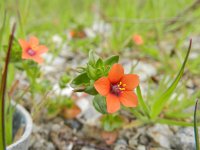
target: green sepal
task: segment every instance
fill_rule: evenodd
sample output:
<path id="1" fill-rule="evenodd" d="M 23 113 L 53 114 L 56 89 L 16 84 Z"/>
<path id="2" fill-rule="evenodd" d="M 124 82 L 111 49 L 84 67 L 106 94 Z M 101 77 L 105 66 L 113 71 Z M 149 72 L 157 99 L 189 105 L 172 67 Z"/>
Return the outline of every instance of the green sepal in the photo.
<path id="1" fill-rule="evenodd" d="M 107 108 L 106 101 L 105 97 L 104 97 L 100 95 L 96 95 L 93 100 L 93 105 L 97 111 L 103 114 L 107 114 Z"/>
<path id="2" fill-rule="evenodd" d="M 97 95 L 98 93 L 94 87 L 95 86 L 90 85 L 92 86 L 87 86 L 84 91 L 85 92 L 91 95 Z"/>
<path id="3" fill-rule="evenodd" d="M 97 61 L 95 66 L 98 68 L 100 68 L 104 67 L 104 63 L 102 59 L 100 57 Z"/>
<path id="4" fill-rule="evenodd" d="M 96 73 L 96 69 L 89 64 L 87 66 L 87 74 L 90 79 L 95 80 L 98 78 Z"/>

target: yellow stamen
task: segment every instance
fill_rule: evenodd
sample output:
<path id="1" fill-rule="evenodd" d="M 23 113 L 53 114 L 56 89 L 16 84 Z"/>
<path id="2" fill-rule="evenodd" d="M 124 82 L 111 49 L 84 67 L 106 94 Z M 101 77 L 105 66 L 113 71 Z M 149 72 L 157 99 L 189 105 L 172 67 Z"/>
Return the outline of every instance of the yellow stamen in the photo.
<path id="1" fill-rule="evenodd" d="M 126 89 L 124 88 L 118 88 L 122 91 L 124 91 Z"/>

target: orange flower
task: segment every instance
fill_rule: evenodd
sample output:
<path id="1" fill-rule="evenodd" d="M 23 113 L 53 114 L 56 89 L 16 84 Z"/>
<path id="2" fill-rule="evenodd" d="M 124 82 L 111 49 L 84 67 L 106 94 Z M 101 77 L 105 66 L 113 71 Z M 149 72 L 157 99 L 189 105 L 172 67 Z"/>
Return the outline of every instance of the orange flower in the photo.
<path id="1" fill-rule="evenodd" d="M 134 34 L 133 36 L 133 40 L 136 45 L 142 45 L 143 44 L 143 40 L 141 36 L 137 34 Z"/>
<path id="2" fill-rule="evenodd" d="M 114 64 L 111 69 L 108 75 L 108 77 L 102 77 L 96 81 L 95 80 L 94 86 L 98 93 L 102 95 L 102 96 L 106 96 L 107 110 L 108 113 L 113 113 L 120 109 L 120 104 L 121 104 L 127 107 L 136 107 L 138 103 L 137 97 L 133 90 L 135 88 L 139 85 L 139 79 L 138 75 L 134 74 L 124 74 L 124 70 L 121 64 Z"/>
<path id="3" fill-rule="evenodd" d="M 21 46 L 23 51 L 22 52 L 22 59 L 30 59 L 40 64 L 41 63 L 43 62 L 43 58 L 40 55 L 48 51 L 48 48 L 47 47 L 43 45 L 39 45 L 39 41 L 36 37 L 32 36 L 33 37 L 30 37 L 29 41 L 24 41 L 26 40 L 20 39 L 18 40 L 20 45 Z"/>

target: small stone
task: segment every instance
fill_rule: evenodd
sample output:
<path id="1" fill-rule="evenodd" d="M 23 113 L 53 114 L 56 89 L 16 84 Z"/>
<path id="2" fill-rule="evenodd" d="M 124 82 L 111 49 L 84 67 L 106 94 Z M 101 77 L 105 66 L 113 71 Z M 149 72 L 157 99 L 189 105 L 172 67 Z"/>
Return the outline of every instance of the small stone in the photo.
<path id="1" fill-rule="evenodd" d="M 187 150 L 195 150 L 195 146 L 194 133 L 194 129 L 191 127 L 186 127 L 188 128 L 183 128 L 179 129 L 177 133 L 176 133 L 174 137 L 171 138 L 171 147 L 176 149 Z"/>
<path id="2" fill-rule="evenodd" d="M 57 48 L 62 44 L 62 40 L 61 36 L 60 36 L 57 34 L 55 34 L 52 38 L 52 40 L 55 44 Z"/>
<path id="3" fill-rule="evenodd" d="M 86 146 L 85 146 L 80 149 L 82 150 L 94 150 L 96 149 Z"/>
<path id="4" fill-rule="evenodd" d="M 64 62 L 65 64 L 65 59 L 61 57 L 56 57 L 53 61 L 52 65 L 58 67 L 59 66 L 63 66 Z"/>
<path id="5" fill-rule="evenodd" d="M 49 150 L 55 150 L 55 149 L 54 145 L 50 142 L 47 142 L 46 145 L 46 149 Z"/>
<path id="6" fill-rule="evenodd" d="M 61 126 L 58 124 L 53 124 L 51 130 L 55 132 L 60 130 Z"/>
<path id="7" fill-rule="evenodd" d="M 146 150 L 145 146 L 143 145 L 139 145 L 137 148 L 137 150 Z"/>
<path id="8" fill-rule="evenodd" d="M 170 148 L 170 139 L 173 135 L 173 132 L 169 129 L 170 128 L 166 125 L 157 124 L 151 127 L 147 130 L 147 135 L 149 136 L 156 142 L 161 146 L 165 148 Z"/>
<path id="9" fill-rule="evenodd" d="M 142 134 L 139 138 L 139 142 L 140 144 L 147 145 L 150 141 L 148 137 L 146 135 Z"/>
<path id="10" fill-rule="evenodd" d="M 117 144 L 127 145 L 128 144 L 126 140 L 124 139 L 119 139 L 116 141 L 116 145 Z"/>
<path id="11" fill-rule="evenodd" d="M 67 119 L 64 121 L 65 125 L 66 125 L 73 129 L 80 130 L 82 127 L 82 123 L 80 122 L 76 119 Z"/>
<path id="12" fill-rule="evenodd" d="M 127 146 L 122 144 L 116 144 L 116 147 L 115 145 L 114 150 L 127 150 Z"/>
<path id="13" fill-rule="evenodd" d="M 138 141 L 137 138 L 133 137 L 129 139 L 129 146 L 133 148 L 137 146 L 138 145 Z"/>
<path id="14" fill-rule="evenodd" d="M 135 131 L 131 129 L 128 129 L 124 131 L 123 135 L 125 139 L 129 139 L 133 137 L 134 135 L 135 137 L 136 132 Z"/>

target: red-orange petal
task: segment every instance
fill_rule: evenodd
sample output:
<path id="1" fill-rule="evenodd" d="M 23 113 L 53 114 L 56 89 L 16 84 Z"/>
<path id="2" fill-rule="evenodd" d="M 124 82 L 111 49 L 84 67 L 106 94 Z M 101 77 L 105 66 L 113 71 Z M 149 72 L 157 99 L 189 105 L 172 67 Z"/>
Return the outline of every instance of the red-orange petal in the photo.
<path id="1" fill-rule="evenodd" d="M 48 51 L 48 48 L 46 46 L 42 45 L 35 47 L 34 50 L 37 51 L 37 54 L 42 54 Z"/>
<path id="2" fill-rule="evenodd" d="M 99 79 L 95 81 L 94 86 L 95 88 L 98 92 L 100 94 L 104 96 L 105 96 L 109 93 L 110 89 L 110 82 L 108 78 L 106 77 L 103 77 L 99 78 Z"/>
<path id="3" fill-rule="evenodd" d="M 113 94 L 109 93 L 106 97 L 107 108 L 107 112 L 109 113 L 113 113 L 119 110 L 120 108 L 120 102 L 119 97 L 118 97 Z"/>
<path id="4" fill-rule="evenodd" d="M 114 64 L 111 69 L 108 75 L 109 79 L 111 83 L 115 83 L 119 82 L 121 78 L 122 78 L 124 74 L 124 70 L 121 64 Z"/>
<path id="5" fill-rule="evenodd" d="M 124 75 L 121 80 L 122 83 L 125 84 L 126 84 L 125 89 L 130 91 L 137 87 L 139 84 L 139 76 L 135 74 L 126 74 L 128 75 Z"/>
<path id="6" fill-rule="evenodd" d="M 125 92 L 121 93 L 120 98 L 119 98 L 121 103 L 125 106 L 128 107 L 136 107 L 138 105 L 138 101 L 137 96 L 134 92 L 130 91 L 123 91 Z"/>
<path id="7" fill-rule="evenodd" d="M 44 59 L 43 61 L 43 58 L 38 55 L 37 55 L 32 58 L 32 59 L 39 64 L 43 63 Z"/>
<path id="8" fill-rule="evenodd" d="M 30 45 L 33 46 L 37 46 L 39 43 L 39 41 L 37 37 L 33 36 L 31 36 L 29 40 Z"/>
<path id="9" fill-rule="evenodd" d="M 33 58 L 24 51 L 22 53 L 22 59 L 31 59 Z"/>
<path id="10" fill-rule="evenodd" d="M 23 50 L 27 50 L 30 46 L 28 42 L 22 39 L 19 39 L 18 41 Z"/>

